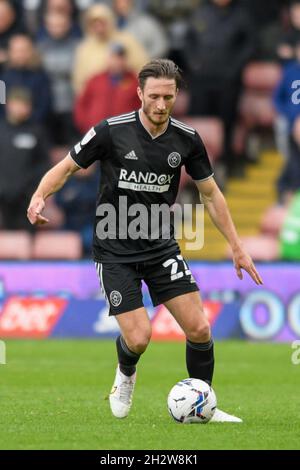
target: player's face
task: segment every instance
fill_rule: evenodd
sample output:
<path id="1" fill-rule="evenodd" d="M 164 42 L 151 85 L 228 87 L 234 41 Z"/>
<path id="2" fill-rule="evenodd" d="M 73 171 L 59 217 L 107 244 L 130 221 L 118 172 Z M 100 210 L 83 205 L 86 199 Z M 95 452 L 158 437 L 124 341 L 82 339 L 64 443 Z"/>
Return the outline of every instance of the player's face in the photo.
<path id="1" fill-rule="evenodd" d="M 144 89 L 138 88 L 138 95 L 142 103 L 142 109 L 145 114 L 151 123 L 157 126 L 159 126 L 167 122 L 175 102 L 178 91 L 176 87 L 176 83 L 174 79 L 148 77 L 145 83 Z"/>

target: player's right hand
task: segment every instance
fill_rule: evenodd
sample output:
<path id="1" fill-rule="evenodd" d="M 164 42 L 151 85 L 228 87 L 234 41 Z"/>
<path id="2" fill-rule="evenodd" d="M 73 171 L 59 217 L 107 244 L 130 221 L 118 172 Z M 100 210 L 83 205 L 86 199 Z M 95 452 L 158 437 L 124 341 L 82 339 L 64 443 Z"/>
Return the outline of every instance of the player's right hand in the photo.
<path id="1" fill-rule="evenodd" d="M 33 196 L 27 210 L 27 217 L 32 225 L 42 225 L 48 223 L 49 221 L 48 219 L 41 215 L 41 213 L 45 207 L 45 203 L 44 199 L 40 196 Z"/>

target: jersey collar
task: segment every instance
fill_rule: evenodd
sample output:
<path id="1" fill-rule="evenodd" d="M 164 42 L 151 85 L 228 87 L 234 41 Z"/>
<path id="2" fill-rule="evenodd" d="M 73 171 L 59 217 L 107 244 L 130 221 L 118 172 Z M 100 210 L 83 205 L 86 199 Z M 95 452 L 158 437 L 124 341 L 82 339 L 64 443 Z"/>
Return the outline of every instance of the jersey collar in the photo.
<path id="1" fill-rule="evenodd" d="M 170 119 L 169 117 L 168 124 L 163 132 L 159 134 L 154 137 L 146 128 L 143 124 L 140 118 L 140 114 L 141 110 L 140 108 L 137 112 L 136 110 L 136 117 L 137 121 L 142 129 L 146 132 L 148 136 L 150 136 L 152 140 L 156 140 L 157 139 L 166 133 L 169 128 L 170 123 Z"/>

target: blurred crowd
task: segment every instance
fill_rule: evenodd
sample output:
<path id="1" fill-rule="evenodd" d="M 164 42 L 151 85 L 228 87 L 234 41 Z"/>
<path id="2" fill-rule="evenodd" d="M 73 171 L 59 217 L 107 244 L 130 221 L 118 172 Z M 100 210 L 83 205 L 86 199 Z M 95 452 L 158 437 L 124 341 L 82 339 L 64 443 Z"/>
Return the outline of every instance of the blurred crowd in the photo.
<path id="1" fill-rule="evenodd" d="M 245 163 L 258 155 L 253 150 L 254 137 L 271 133 L 285 160 L 284 170 L 277 183 L 278 201 L 283 203 L 300 188 L 300 96 L 296 89 L 300 86 L 300 0 L 158 0 L 0 0 L 0 79 L 6 88 L 6 104 L 0 104 L 0 229 L 35 231 L 26 218 L 26 208 L 33 191 L 45 171 L 66 155 L 70 147 L 76 143 L 92 125 L 105 118 L 139 108 L 136 92 L 138 70 L 151 58 L 167 57 L 173 59 L 183 71 L 186 85 L 179 95 L 174 114 L 197 128 L 203 137 L 216 168 L 216 176 L 221 187 L 226 188 L 226 179 L 231 176 L 242 177 Z M 84 255 L 90 255 L 92 227 L 99 174 L 98 168 L 92 167 L 86 171 L 79 171 L 49 203 L 47 208 L 51 222 L 49 228 L 73 231 L 80 233 Z"/>

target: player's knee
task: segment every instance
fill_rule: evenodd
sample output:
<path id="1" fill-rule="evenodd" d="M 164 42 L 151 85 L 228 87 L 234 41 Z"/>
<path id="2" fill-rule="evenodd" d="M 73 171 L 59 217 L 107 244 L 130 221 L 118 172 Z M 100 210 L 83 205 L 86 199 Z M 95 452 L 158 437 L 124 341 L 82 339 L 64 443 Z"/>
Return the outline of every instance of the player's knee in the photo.
<path id="1" fill-rule="evenodd" d="M 150 341 L 151 337 L 151 328 L 146 329 L 148 330 L 142 330 L 144 331 L 137 330 L 131 333 L 129 338 L 128 339 L 128 345 L 129 349 L 137 354 L 142 354 L 146 349 Z"/>
<path id="2" fill-rule="evenodd" d="M 188 337 L 189 340 L 196 343 L 208 342 L 210 340 L 211 336 L 211 332 L 210 325 L 207 319 L 205 318 L 194 327 L 192 331 L 189 332 Z"/>

